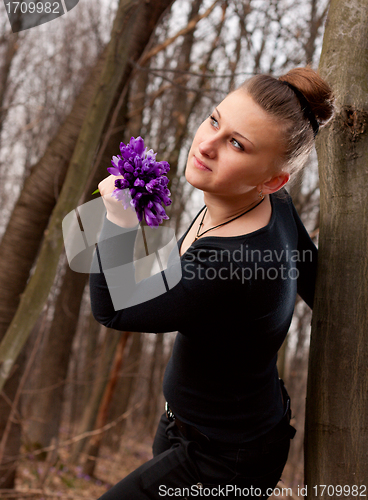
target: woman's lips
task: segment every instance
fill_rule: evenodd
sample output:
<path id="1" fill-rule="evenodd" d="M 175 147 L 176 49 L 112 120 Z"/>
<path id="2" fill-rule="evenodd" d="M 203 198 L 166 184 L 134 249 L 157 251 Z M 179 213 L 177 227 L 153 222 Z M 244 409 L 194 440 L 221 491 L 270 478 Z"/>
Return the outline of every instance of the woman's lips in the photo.
<path id="1" fill-rule="evenodd" d="M 195 167 L 202 170 L 213 171 L 208 167 L 202 162 L 194 155 L 193 156 L 193 160 Z"/>

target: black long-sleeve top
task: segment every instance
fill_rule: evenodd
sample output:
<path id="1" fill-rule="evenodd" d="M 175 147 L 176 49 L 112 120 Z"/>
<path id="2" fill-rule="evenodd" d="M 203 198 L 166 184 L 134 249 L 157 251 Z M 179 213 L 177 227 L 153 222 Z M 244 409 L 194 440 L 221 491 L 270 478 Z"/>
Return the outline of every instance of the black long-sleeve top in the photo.
<path id="1" fill-rule="evenodd" d="M 297 292 L 311 308 L 313 304 L 317 264 L 317 251 L 298 215 L 289 195 L 285 191 L 285 196 L 271 195 L 272 214 L 269 223 L 264 227 L 251 233 L 231 237 L 204 236 L 193 243 L 180 259 L 169 259 L 167 269 L 135 284 L 132 259 L 136 229 L 115 236 L 122 231 L 105 218 L 99 245 L 99 266 L 95 255 L 90 276 L 90 290 L 92 310 L 96 320 L 113 329 L 158 333 L 178 331 L 171 356 L 165 372 L 163 387 L 164 395 L 174 413 L 183 421 L 193 425 L 214 440 L 226 443 L 241 443 L 257 438 L 278 423 L 283 413 L 283 408 L 276 364 L 278 351 L 286 336 L 291 322 Z M 114 286 L 130 299 L 144 292 L 152 299 L 115 311 L 104 274 L 108 277 L 110 292 Z M 124 283 L 119 282 L 116 266 L 126 262 Z M 191 225 L 177 243 L 179 248 Z"/>

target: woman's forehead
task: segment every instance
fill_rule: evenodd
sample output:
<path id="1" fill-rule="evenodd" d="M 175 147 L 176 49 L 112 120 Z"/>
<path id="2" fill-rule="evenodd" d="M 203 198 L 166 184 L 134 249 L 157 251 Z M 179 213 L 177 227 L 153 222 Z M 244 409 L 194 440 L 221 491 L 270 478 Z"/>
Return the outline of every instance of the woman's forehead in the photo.
<path id="1" fill-rule="evenodd" d="M 254 100 L 251 95 L 241 88 L 229 94 L 217 105 L 217 109 L 222 110 L 228 114 L 230 118 L 239 120 L 239 124 L 244 119 L 257 119 L 261 121 L 274 123 L 274 118 L 258 104 Z"/>
<path id="2" fill-rule="evenodd" d="M 215 108 L 220 115 L 221 123 L 233 131 L 245 136 L 253 143 L 261 147 L 267 143 L 269 144 L 273 136 L 278 142 L 280 133 L 280 125 L 274 117 L 270 115 L 259 105 L 252 98 L 245 90 L 241 89 L 228 94 Z"/>

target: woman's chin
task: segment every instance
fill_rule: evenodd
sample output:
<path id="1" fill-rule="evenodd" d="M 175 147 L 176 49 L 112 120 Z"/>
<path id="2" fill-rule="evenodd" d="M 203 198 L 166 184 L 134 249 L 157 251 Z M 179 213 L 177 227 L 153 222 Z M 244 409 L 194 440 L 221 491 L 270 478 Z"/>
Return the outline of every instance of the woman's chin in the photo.
<path id="1" fill-rule="evenodd" d="M 196 188 L 204 191 L 208 189 L 208 180 L 204 179 L 200 172 L 196 172 L 191 168 L 187 168 L 185 172 L 185 177 L 187 182 Z"/>

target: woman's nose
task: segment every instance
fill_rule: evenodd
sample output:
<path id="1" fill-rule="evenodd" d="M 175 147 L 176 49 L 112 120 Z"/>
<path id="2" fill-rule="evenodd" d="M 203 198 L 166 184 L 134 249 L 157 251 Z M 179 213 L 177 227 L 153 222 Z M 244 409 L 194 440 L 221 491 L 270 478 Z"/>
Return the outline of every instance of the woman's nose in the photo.
<path id="1" fill-rule="evenodd" d="M 216 150 L 217 146 L 216 145 L 216 141 L 212 139 L 208 140 L 203 140 L 199 145 L 199 151 L 202 155 L 210 158 L 214 158 L 216 155 Z"/>

